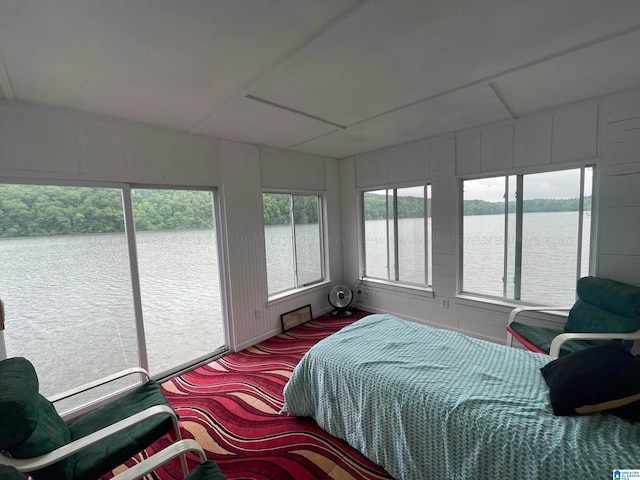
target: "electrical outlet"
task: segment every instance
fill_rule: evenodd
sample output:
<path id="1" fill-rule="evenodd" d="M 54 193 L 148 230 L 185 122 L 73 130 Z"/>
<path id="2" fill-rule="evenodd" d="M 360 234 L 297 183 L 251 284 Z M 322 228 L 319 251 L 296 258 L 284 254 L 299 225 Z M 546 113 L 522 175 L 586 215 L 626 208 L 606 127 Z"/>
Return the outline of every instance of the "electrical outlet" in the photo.
<path id="1" fill-rule="evenodd" d="M 355 299 L 355 308 L 358 308 L 358 305 L 366 300 L 371 294 L 373 293 L 369 291 L 369 287 L 365 281 L 363 275 L 359 279 L 354 282 L 352 289 Z"/>
<path id="2" fill-rule="evenodd" d="M 259 309 L 255 309 L 254 314 L 256 320 L 261 320 L 262 318 L 262 311 Z"/>
<path id="3" fill-rule="evenodd" d="M 447 298 L 441 298 L 441 307 L 444 309 L 448 309 L 449 307 L 449 299 Z"/>

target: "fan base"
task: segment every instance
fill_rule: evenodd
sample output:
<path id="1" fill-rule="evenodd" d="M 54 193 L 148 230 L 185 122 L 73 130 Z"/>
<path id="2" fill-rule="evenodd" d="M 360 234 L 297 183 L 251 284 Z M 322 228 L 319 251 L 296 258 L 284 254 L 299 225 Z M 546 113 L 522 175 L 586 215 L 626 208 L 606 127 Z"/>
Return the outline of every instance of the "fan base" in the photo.
<path id="1" fill-rule="evenodd" d="M 332 316 L 342 318 L 349 317 L 354 314 L 353 313 L 352 311 L 345 309 L 336 309 L 338 310 L 334 310 L 331 314 Z"/>

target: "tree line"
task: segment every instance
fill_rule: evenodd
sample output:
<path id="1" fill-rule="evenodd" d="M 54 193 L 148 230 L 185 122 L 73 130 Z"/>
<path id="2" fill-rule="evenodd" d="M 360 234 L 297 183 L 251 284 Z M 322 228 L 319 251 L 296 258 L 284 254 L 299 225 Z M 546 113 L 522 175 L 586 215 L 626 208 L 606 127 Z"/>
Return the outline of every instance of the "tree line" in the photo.
<path id="1" fill-rule="evenodd" d="M 13 237 L 124 232 L 124 223 L 121 193 L 119 189 L 105 188 L 9 185 L 0 185 L 0 237 Z M 209 192 L 201 191 L 134 189 L 133 194 L 134 215 L 137 231 L 212 228 L 212 198 Z M 310 195 L 264 194 L 263 199 L 264 225 L 285 225 L 291 222 L 291 201 L 293 197 L 295 223 L 301 224 L 318 222 L 318 196 Z M 578 210 L 578 199 L 537 199 L 524 201 L 524 212 L 554 212 Z M 385 195 L 366 193 L 363 212 L 366 220 L 385 219 L 388 215 Z M 423 197 L 398 197 L 398 218 L 420 218 L 424 216 L 425 203 Z M 464 201 L 464 215 L 504 214 L 504 202 Z M 585 210 L 591 210 L 591 197 L 585 197 Z M 510 202 L 508 211 L 515 211 L 515 202 Z"/>
<path id="2" fill-rule="evenodd" d="M 121 193 L 120 189 L 80 187 L 0 185 L 0 237 L 13 237 L 124 232 L 124 220 Z M 136 229 L 144 231 L 203 228 L 212 227 L 212 201 L 210 192 L 197 191 L 136 189 L 133 193 L 133 200 Z"/>
<path id="3" fill-rule="evenodd" d="M 523 200 L 523 213 L 552 212 L 579 211 L 579 198 L 572 198 L 570 199 L 535 199 Z M 490 202 L 479 200 L 468 200 L 464 202 L 464 215 L 479 215 L 504 214 L 505 208 L 504 202 Z M 591 211 L 591 196 L 584 197 L 584 211 Z M 516 201 L 510 201 L 508 205 L 508 211 L 514 213 L 516 209 Z"/>
<path id="4" fill-rule="evenodd" d="M 399 196 L 397 199 L 397 214 L 399 219 L 410 218 L 424 218 L 424 209 L 425 203 L 423 197 Z M 385 195 L 381 194 L 376 194 L 366 193 L 364 203 L 364 212 L 365 220 L 377 220 L 387 218 L 387 200 Z M 392 201 L 390 197 L 388 207 L 390 212 L 389 217 L 393 217 L 392 210 Z M 427 208 L 430 209 L 430 199 L 427 199 Z"/>
<path id="5" fill-rule="evenodd" d="M 523 208 L 525 213 L 579 211 L 579 198 L 569 199 L 532 199 L 523 201 Z M 483 215 L 504 214 L 505 208 L 504 202 L 491 202 L 479 200 L 466 200 L 463 204 L 464 215 Z M 397 197 L 397 204 L 398 218 L 423 218 L 425 205 L 423 197 Z M 385 194 L 365 194 L 364 213 L 366 220 L 377 220 L 387 218 L 387 206 Z M 584 211 L 591 211 L 591 197 L 584 197 Z M 509 212 L 515 212 L 515 201 L 508 204 Z M 431 208 L 431 199 L 427 199 L 427 209 Z"/>
<path id="6" fill-rule="evenodd" d="M 284 194 L 263 194 L 264 225 L 285 225 L 291 223 L 291 203 L 293 203 L 294 220 L 296 224 L 307 224 L 318 223 L 318 195 L 292 195 Z"/>

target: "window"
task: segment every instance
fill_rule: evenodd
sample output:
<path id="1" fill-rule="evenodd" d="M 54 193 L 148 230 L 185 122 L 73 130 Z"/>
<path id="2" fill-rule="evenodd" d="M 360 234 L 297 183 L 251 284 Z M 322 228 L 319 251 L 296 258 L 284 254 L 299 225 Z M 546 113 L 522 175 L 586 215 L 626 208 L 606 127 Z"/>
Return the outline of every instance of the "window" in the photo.
<path id="1" fill-rule="evenodd" d="M 221 301 L 213 196 L 211 191 L 160 189 L 144 189 L 138 188 L 133 190 L 133 207 L 136 235 L 136 247 L 139 270 L 142 310 L 150 374 L 163 374 L 190 365 L 225 346 L 223 311 Z"/>
<path id="2" fill-rule="evenodd" d="M 322 217 L 322 204 L 320 195 L 298 194 L 264 193 L 263 200 L 266 256 L 267 263 L 268 291 L 270 296 L 324 281 L 324 267 Z"/>
<path id="3" fill-rule="evenodd" d="M 34 185 L 0 185 L 1 232 L 0 251 L 3 273 L 0 277 L 0 297 L 4 300 L 7 319 L 4 337 L 7 357 L 24 356 L 32 362 L 38 373 L 43 395 L 52 395 L 129 367 L 138 365 L 138 350 L 126 235 L 124 227 L 122 196 L 118 188 L 65 187 Z"/>
<path id="4" fill-rule="evenodd" d="M 572 305 L 575 300 L 575 288 L 578 277 L 590 274 L 591 208 L 593 180 L 593 166 L 549 172 L 463 180 L 462 292 L 470 293 L 511 300 L 520 300 L 532 303 Z"/>
<path id="5" fill-rule="evenodd" d="M 4 268 L 0 280 L 0 297 L 5 302 L 6 330 L 0 334 L 7 356 L 25 356 L 33 363 L 41 380 L 41 393 L 52 395 L 129 367 L 144 366 L 156 377 L 226 350 L 214 217 L 214 191 L 136 189 L 132 192 L 129 186 L 102 187 L 0 184 L 0 259 Z M 86 403 L 113 392 L 102 391 L 83 397 Z M 135 382 L 135 377 L 128 376 L 126 382 Z M 115 391 L 124 386 L 113 384 Z"/>
<path id="6" fill-rule="evenodd" d="M 431 185 L 424 186 L 375 190 L 362 192 L 362 215 L 364 227 L 364 245 L 365 277 L 372 279 L 377 279 L 424 286 L 431 285 L 431 274 L 432 254 L 430 238 L 431 234 Z"/>

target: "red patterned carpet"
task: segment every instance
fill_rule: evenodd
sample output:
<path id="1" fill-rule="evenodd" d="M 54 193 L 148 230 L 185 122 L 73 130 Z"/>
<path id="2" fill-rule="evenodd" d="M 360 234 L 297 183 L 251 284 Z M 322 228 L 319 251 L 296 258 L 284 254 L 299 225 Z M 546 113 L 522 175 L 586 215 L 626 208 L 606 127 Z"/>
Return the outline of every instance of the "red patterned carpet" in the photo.
<path id="1" fill-rule="evenodd" d="M 366 314 L 359 312 L 350 318 L 342 319 L 324 316 L 237 353 L 233 353 L 163 384 L 167 397 L 179 415 L 185 438 L 195 438 L 207 452 L 208 457 L 216 462 L 228 479 L 283 480 L 313 480 L 317 479 L 346 480 L 356 479 L 365 480 L 391 478 L 387 473 L 344 442 L 331 436 L 319 428 L 313 420 L 279 414 L 283 404 L 283 389 L 293 370 L 302 357 L 314 344 Z M 178 461 L 174 461 L 149 478 L 165 480 L 182 478 Z M 169 440 L 161 440 L 145 452 L 144 457 L 167 445 Z"/>

